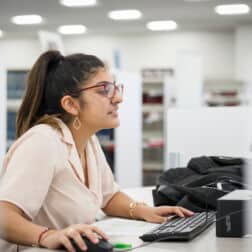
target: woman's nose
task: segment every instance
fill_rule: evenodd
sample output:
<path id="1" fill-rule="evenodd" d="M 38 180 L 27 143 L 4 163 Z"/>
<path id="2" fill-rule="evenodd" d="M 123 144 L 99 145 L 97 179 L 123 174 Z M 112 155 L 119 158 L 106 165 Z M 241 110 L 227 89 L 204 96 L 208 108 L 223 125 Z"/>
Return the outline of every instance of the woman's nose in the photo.
<path id="1" fill-rule="evenodd" d="M 123 100 L 123 95 L 117 90 L 116 89 L 115 95 L 112 97 L 111 102 L 114 103 L 121 103 Z"/>

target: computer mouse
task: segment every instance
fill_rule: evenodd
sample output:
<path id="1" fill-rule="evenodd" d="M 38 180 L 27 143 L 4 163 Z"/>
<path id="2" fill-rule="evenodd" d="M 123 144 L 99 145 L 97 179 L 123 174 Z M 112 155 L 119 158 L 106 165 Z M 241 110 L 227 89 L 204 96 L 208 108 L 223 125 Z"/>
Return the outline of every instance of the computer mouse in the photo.
<path id="1" fill-rule="evenodd" d="M 111 243 L 104 239 L 100 238 L 99 237 L 99 242 L 95 244 L 89 240 L 86 236 L 82 236 L 83 239 L 87 247 L 87 248 L 86 252 L 112 252 L 114 247 Z M 72 244 L 75 249 L 76 252 L 82 252 L 84 251 L 80 249 L 74 240 L 72 240 Z"/>

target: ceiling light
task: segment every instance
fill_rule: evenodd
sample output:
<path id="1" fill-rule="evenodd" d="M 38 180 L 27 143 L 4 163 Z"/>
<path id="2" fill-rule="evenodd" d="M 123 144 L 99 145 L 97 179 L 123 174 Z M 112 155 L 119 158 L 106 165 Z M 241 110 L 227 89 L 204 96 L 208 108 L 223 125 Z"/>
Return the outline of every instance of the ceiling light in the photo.
<path id="1" fill-rule="evenodd" d="M 68 7 L 82 7 L 93 6 L 97 4 L 97 1 L 95 0 L 60 0 L 60 4 L 61 4 Z"/>
<path id="2" fill-rule="evenodd" d="M 15 16 L 11 18 L 11 21 L 16 24 L 19 25 L 23 25 L 38 24 L 42 22 L 42 17 L 38 15 L 21 15 L 19 16 Z"/>
<path id="3" fill-rule="evenodd" d="M 83 25 L 63 25 L 58 28 L 58 32 L 64 35 L 78 34 L 82 34 L 86 32 L 87 28 Z"/>
<path id="4" fill-rule="evenodd" d="M 171 20 L 164 20 L 160 21 L 156 21 L 148 22 L 146 26 L 147 26 L 147 28 L 153 31 L 158 31 L 173 30 L 177 29 L 177 23 Z"/>
<path id="5" fill-rule="evenodd" d="M 249 13 L 250 9 L 248 5 L 244 4 L 231 4 L 229 5 L 219 5 L 215 7 L 215 12 L 220 15 L 234 15 L 245 14 Z"/>
<path id="6" fill-rule="evenodd" d="M 209 1 L 211 0 L 183 0 L 186 2 L 204 2 Z"/>
<path id="7" fill-rule="evenodd" d="M 4 36 L 3 35 L 3 31 L 1 29 L 0 31 L 0 37 Z"/>
<path id="8" fill-rule="evenodd" d="M 110 11 L 108 14 L 109 18 L 110 18 L 114 20 L 129 20 L 140 19 L 142 15 L 142 14 L 139 10 L 135 10 L 133 9 L 131 10 L 120 10 Z"/>

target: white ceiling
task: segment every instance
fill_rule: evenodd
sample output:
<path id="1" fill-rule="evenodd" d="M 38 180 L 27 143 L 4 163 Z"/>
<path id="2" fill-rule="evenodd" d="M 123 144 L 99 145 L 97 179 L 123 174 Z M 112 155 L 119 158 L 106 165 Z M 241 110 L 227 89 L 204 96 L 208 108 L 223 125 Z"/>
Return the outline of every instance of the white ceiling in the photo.
<path id="1" fill-rule="evenodd" d="M 145 27 L 146 22 L 155 20 L 172 19 L 178 23 L 179 27 L 179 31 L 197 31 L 201 30 L 214 31 L 224 31 L 233 30 L 237 27 L 243 25 L 252 25 L 252 10 L 248 15 L 232 16 L 219 16 L 213 12 L 213 7 L 219 4 L 246 3 L 252 8 L 252 0 L 202 0 L 199 2 L 187 2 L 183 0 L 99 0 L 99 5 L 94 7 L 84 8 L 69 8 L 60 5 L 58 0 L 0 0 L 0 29 L 4 31 L 6 38 L 17 37 L 37 36 L 37 30 L 42 30 L 55 31 L 59 25 L 72 24 L 84 24 L 88 29 L 88 34 L 98 34 L 145 33 L 151 33 Z M 108 11 L 117 9 L 139 9 L 143 14 L 143 19 L 131 21 L 116 21 L 110 20 L 107 16 Z M 24 14 L 39 14 L 46 20 L 43 24 L 32 26 L 18 26 L 11 23 L 10 18 L 15 15 L 21 15 Z"/>

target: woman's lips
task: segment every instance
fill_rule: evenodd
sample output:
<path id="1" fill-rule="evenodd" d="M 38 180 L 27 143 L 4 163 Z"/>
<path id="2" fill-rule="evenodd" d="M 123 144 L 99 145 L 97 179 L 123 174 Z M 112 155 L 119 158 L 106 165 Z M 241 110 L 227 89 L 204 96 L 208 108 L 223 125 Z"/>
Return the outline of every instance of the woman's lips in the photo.
<path id="1" fill-rule="evenodd" d="M 111 111 L 107 114 L 114 116 L 118 116 L 118 114 L 117 110 L 112 110 L 114 111 Z"/>

